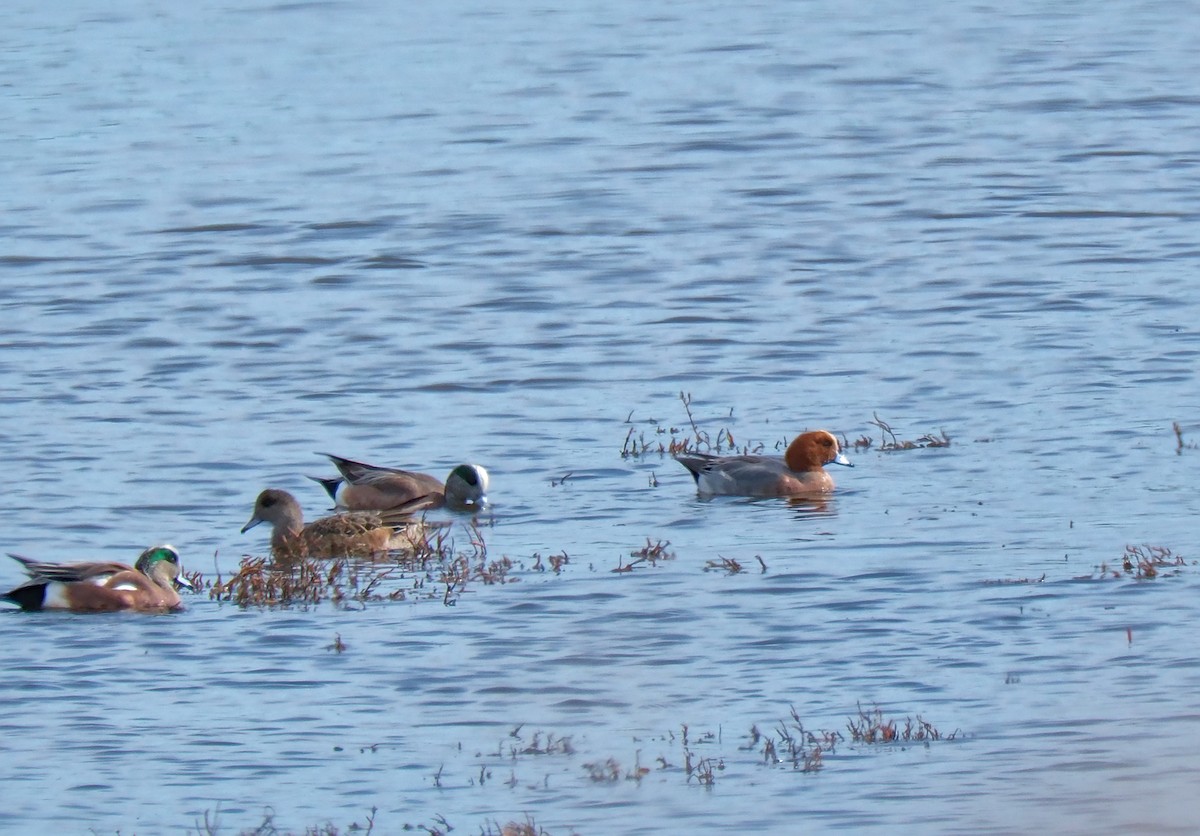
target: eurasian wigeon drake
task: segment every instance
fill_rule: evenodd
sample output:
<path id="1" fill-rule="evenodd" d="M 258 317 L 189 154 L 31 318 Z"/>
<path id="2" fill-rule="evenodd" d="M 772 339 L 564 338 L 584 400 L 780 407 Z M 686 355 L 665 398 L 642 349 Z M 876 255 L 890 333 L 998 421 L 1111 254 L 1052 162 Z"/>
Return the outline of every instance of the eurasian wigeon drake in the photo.
<path id="1" fill-rule="evenodd" d="M 364 463 L 325 453 L 339 471 L 340 477 L 309 477 L 322 484 L 338 508 L 354 511 L 410 511 L 445 506 L 455 511 L 477 511 L 486 504 L 489 475 L 481 465 L 461 464 L 454 468 L 443 483 L 428 474 Z"/>
<path id="2" fill-rule="evenodd" d="M 63 564 L 40 561 L 14 554 L 8 555 L 21 563 L 29 577 L 28 581 L 3 596 L 25 610 L 67 610 L 77 612 L 99 612 L 124 610 L 147 611 L 165 611 L 179 608 L 182 604 L 176 588 L 194 589 L 181 575 L 180 558 L 176 549 L 168 544 L 147 548 L 138 558 L 134 566 L 116 562 L 90 562 Z"/>
<path id="3" fill-rule="evenodd" d="M 422 522 L 412 521 L 407 514 L 364 511 L 341 513 L 305 524 L 301 508 L 294 496 L 284 490 L 270 488 L 261 492 L 257 498 L 251 518 L 241 529 L 242 534 L 265 521 L 273 526 L 271 542 L 273 556 L 280 558 L 366 556 L 396 550 L 415 550 L 425 542 L 425 528 Z"/>
<path id="4" fill-rule="evenodd" d="M 700 453 L 680 454 L 674 457 L 693 474 L 699 492 L 704 494 L 761 497 L 788 496 L 818 496 L 832 492 L 835 483 L 823 466 L 831 463 L 853 466 L 841 451 L 837 438 L 826 430 L 804 432 L 792 441 L 782 458 L 760 455 L 720 456 Z"/>

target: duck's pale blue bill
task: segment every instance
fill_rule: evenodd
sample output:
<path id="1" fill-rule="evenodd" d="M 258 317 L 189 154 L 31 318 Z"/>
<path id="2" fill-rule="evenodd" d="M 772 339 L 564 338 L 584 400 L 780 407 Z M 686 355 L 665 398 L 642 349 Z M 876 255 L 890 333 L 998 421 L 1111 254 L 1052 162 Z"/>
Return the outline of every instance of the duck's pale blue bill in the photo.
<path id="1" fill-rule="evenodd" d="M 177 589 L 194 593 L 197 592 L 196 586 L 190 581 L 182 576 L 179 576 L 174 580 L 174 584 Z"/>
<path id="2" fill-rule="evenodd" d="M 849 467 L 854 467 L 853 463 L 842 453 L 839 452 L 832 462 L 833 463 Z"/>

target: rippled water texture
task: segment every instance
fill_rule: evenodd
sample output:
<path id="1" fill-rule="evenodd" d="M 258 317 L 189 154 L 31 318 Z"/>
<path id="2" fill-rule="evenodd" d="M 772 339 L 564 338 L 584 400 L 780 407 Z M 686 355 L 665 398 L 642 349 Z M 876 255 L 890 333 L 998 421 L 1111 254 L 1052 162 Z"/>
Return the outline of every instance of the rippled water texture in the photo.
<path id="1" fill-rule="evenodd" d="M 229 834 L 272 820 L 281 831 L 375 821 L 375 833 L 421 826 L 471 833 L 530 817 L 550 834 L 825 831 L 1194 831 L 1200 717 L 1195 534 L 1199 429 L 1200 67 L 1188 3 L 980 4 L 703 3 L 525 4 L 330 2 L 228 6 L 129 1 L 106 5 L 17 3 L 5 17 L 0 202 L 0 450 L 6 469 L 2 549 L 50 559 L 132 559 L 147 543 L 169 541 L 210 578 L 267 547 L 263 527 L 238 535 L 262 487 L 291 489 L 313 516 L 328 503 L 307 475 L 328 471 L 317 450 L 444 473 L 461 460 L 487 465 L 495 508 L 482 527 L 489 556 L 515 561 L 507 585 L 473 584 L 449 607 L 438 593 L 358 608 L 241 609 L 196 595 L 173 617 L 2 614 L 0 640 L 7 676 L 0 688 L 0 831 L 148 834 L 202 829 L 206 812 Z M 685 470 L 659 454 L 621 457 L 628 431 L 652 444 L 689 425 L 682 391 L 701 429 L 771 450 L 806 427 L 871 438 L 824 507 L 698 497 Z M 794 711 L 807 729 L 844 735 L 814 772 L 766 762 L 764 748 Z M 948 740 L 896 746 L 853 742 L 846 726 L 860 708 L 931 722 Z M 1142 581 L 1121 570 L 1126 543 L 1169 547 L 1189 561 Z M 950 447 L 883 453 L 876 413 L 904 439 L 945 431 Z M 673 559 L 613 574 L 646 541 L 669 541 Z M 563 572 L 538 571 L 536 557 L 566 553 Z M 727 557 L 745 572 L 705 570 Z"/>

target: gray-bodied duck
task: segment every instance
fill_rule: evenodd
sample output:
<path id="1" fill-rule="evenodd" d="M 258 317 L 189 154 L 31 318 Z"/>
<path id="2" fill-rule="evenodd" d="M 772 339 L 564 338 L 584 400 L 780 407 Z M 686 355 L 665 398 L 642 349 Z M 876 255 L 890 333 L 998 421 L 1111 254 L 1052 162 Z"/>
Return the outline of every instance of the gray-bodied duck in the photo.
<path id="1" fill-rule="evenodd" d="M 837 438 L 827 430 L 804 432 L 792 441 L 782 458 L 762 455 L 741 455 L 725 456 L 697 453 L 675 455 L 675 459 L 690 471 L 696 482 L 698 491 L 703 494 L 761 497 L 790 496 L 821 496 L 832 492 L 835 486 L 833 478 L 823 469 L 826 464 L 853 465 L 841 451 Z"/>

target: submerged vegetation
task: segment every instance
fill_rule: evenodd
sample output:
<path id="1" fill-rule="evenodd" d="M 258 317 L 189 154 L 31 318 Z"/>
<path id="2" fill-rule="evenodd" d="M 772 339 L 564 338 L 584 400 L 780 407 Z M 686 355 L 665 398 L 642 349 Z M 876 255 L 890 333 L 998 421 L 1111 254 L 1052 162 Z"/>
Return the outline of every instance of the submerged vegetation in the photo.
<path id="1" fill-rule="evenodd" d="M 1097 567 L 1099 578 L 1114 578 L 1131 577 L 1138 580 L 1155 579 L 1170 569 L 1172 574 L 1177 574 L 1180 567 L 1187 566 L 1187 560 L 1167 547 L 1146 545 L 1132 545 L 1126 544 L 1124 553 L 1119 559 L 1119 567 L 1110 565 L 1106 562 Z M 1093 576 L 1084 576 L 1089 579 Z"/>
<path id="2" fill-rule="evenodd" d="M 1173 422 L 1172 427 L 1176 440 L 1176 454 L 1181 456 L 1185 449 L 1197 449 L 1197 443 L 1193 442 L 1185 442 L 1182 429 L 1178 422 Z"/>
<path id="3" fill-rule="evenodd" d="M 352 836 L 368 836 L 375 831 L 376 820 L 380 814 L 377 807 L 373 807 L 362 822 L 352 822 L 343 829 L 329 821 L 305 827 L 302 831 L 280 829 L 275 820 L 276 812 L 269 809 L 264 813 L 262 822 L 255 827 L 237 831 L 238 836 Z M 481 836 L 551 836 L 548 832 L 537 825 L 532 817 L 526 816 L 524 821 L 512 821 L 502 824 L 495 822 L 486 823 L 480 830 Z M 436 815 L 430 823 L 393 825 L 392 829 L 381 832 L 416 832 L 434 836 L 446 836 L 456 828 L 443 815 Z M 220 825 L 220 815 L 206 810 L 201 821 L 196 821 L 194 829 L 199 836 L 219 836 L 227 831 Z"/>
<path id="4" fill-rule="evenodd" d="M 808 729 L 795 707 L 790 707 L 790 717 L 777 723 L 769 733 L 752 724 L 745 742 L 735 746 L 727 745 L 720 729 L 697 732 L 686 723 L 653 738 L 632 738 L 632 756 L 625 760 L 607 751 L 579 752 L 573 736 L 540 729 L 529 732 L 519 723 L 493 745 L 482 749 L 460 743 L 452 750 L 473 761 L 448 770 L 443 762 L 429 778 L 434 788 L 463 790 L 498 783 L 512 790 L 549 786 L 553 775 L 556 783 L 571 775 L 582 786 L 613 786 L 627 782 L 640 784 L 659 775 L 658 779 L 711 789 L 729 773 L 745 777 L 747 767 L 783 767 L 802 774 L 815 774 L 836 765 L 839 746 L 902 747 L 957 740 L 961 732 L 945 734 L 920 715 L 890 718 L 878 705 L 867 710 L 858 702 L 855 716 L 847 717 L 845 733 L 834 729 Z M 329 822 L 297 831 L 282 830 L 276 823 L 276 813 L 268 808 L 257 828 L 228 831 L 220 825 L 220 810 L 211 815 L 207 810 L 193 828 L 201 836 L 215 836 L 228 832 L 258 836 L 281 836 L 294 833 L 305 836 L 337 836 L 383 832 L 418 832 L 434 836 L 445 836 L 452 832 L 477 832 L 490 836 L 550 836 L 528 813 L 522 821 L 492 821 L 467 827 L 440 814 L 417 824 L 390 820 L 374 806 L 363 819 L 340 828 Z"/>
<path id="5" fill-rule="evenodd" d="M 1126 544 L 1122 555 L 1114 562 L 1103 561 L 1089 574 L 1073 576 L 1072 580 L 1080 581 L 1130 578 L 1136 580 L 1151 580 L 1167 574 L 1173 575 L 1178 574 L 1190 563 L 1184 556 L 1175 552 L 1170 547 L 1151 545 L 1134 545 Z M 984 582 L 994 584 L 1029 584 L 1042 583 L 1047 579 L 1044 572 L 1039 578 L 999 579 Z"/>
<path id="6" fill-rule="evenodd" d="M 444 604 L 453 605 L 470 583 L 501 584 L 518 580 L 508 576 L 514 564 L 510 558 L 490 559 L 479 525 L 473 520 L 468 527 L 469 541 L 467 548 L 459 549 L 446 527 L 423 527 L 424 537 L 413 550 L 394 551 L 368 557 L 311 558 L 307 557 L 279 560 L 256 556 L 243 557 L 236 572 L 226 579 L 219 573 L 211 584 L 200 583 L 196 588 L 207 588 L 210 599 L 245 606 L 303 606 L 328 602 L 343 606 L 417 598 L 441 599 Z M 560 563 L 552 556 L 551 563 L 557 573 L 566 559 L 565 553 Z"/>
<path id="7" fill-rule="evenodd" d="M 620 562 L 618 566 L 610 571 L 617 573 L 632 572 L 638 565 L 656 566 L 660 561 L 672 560 L 676 557 L 675 553 L 667 550 L 671 542 L 663 540 L 652 542 L 648 536 L 645 544 L 641 549 L 630 551 L 630 561 Z"/>
<path id="8" fill-rule="evenodd" d="M 915 449 L 949 447 L 951 442 L 949 437 L 942 430 L 937 434 L 927 433 L 914 440 L 900 439 L 888 423 L 879 418 L 878 413 L 873 413 L 873 420 L 868 422 L 882 431 L 881 442 L 878 449 L 889 452 Z M 870 440 L 864 436 L 855 443 L 855 447 L 866 446 L 871 446 Z"/>
<path id="9" fill-rule="evenodd" d="M 692 395 L 681 391 L 679 397 L 689 421 L 690 429 L 671 426 L 665 427 L 653 420 L 655 439 L 647 439 L 644 432 L 638 433 L 635 427 L 630 426 L 621 450 L 621 458 L 640 458 L 649 454 L 668 455 L 699 452 L 722 454 L 743 454 L 764 452 L 764 445 L 760 443 L 739 448 L 729 427 L 720 428 L 714 436 L 699 427 L 691 410 Z M 630 424 L 632 411 L 625 421 Z"/>
<path id="10" fill-rule="evenodd" d="M 730 427 L 721 427 L 713 434 L 700 428 L 691 409 L 692 397 L 690 393 L 680 392 L 679 397 L 688 420 L 689 427 L 665 426 L 652 419 L 653 438 L 631 425 L 627 431 L 620 453 L 623 459 L 636 459 L 655 454 L 660 456 L 690 453 L 705 453 L 733 455 L 760 454 L 768 452 L 764 442 L 737 443 Z M 931 448 L 942 448 L 951 446 L 951 439 L 944 431 L 928 432 L 915 439 L 901 439 L 889 424 L 874 413 L 868 423 L 882 430 L 878 450 L 887 452 Z M 840 441 L 842 449 L 868 450 L 876 444 L 869 436 L 861 435 L 851 445 L 844 436 Z M 787 448 L 789 441 L 783 438 L 773 444 L 772 449 L 780 453 Z M 631 424 L 633 412 L 627 416 L 625 423 Z M 651 487 L 656 486 L 656 480 L 651 478 Z"/>
<path id="11" fill-rule="evenodd" d="M 1089 574 L 1074 576 L 1073 581 L 1131 578 L 1137 580 L 1150 580 L 1166 574 L 1178 574 L 1190 563 L 1184 556 L 1175 552 L 1170 547 L 1151 545 L 1132 545 L 1126 544 L 1122 555 L 1114 562 L 1103 561 Z M 985 580 L 984 584 L 1024 585 L 1044 583 L 1048 575 L 1044 572 L 1037 577 L 1012 578 Z"/>
<path id="12" fill-rule="evenodd" d="M 918 714 L 915 718 L 905 717 L 903 726 L 894 718 L 887 718 L 878 706 L 870 710 L 864 710 L 860 704 L 858 708 L 857 717 L 848 719 L 848 729 L 854 742 L 873 744 L 938 741 L 943 739 L 942 733 Z M 948 734 L 944 739 L 955 740 L 958 731 Z"/>

